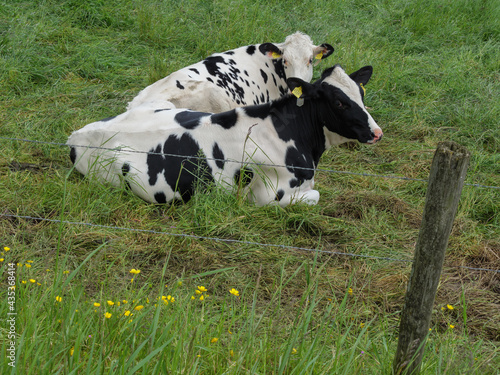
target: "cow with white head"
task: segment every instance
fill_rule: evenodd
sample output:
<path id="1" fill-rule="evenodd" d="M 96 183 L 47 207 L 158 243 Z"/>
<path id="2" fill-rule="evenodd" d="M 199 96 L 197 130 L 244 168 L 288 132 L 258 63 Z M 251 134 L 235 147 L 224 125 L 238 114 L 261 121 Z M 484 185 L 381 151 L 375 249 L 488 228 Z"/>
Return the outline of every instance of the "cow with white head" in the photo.
<path id="1" fill-rule="evenodd" d="M 285 79 L 293 77 L 299 78 L 308 82 L 312 79 L 314 62 L 321 60 L 331 55 L 334 50 L 332 46 L 328 44 L 314 45 L 310 37 L 302 33 L 298 32 L 287 37 L 284 43 L 265 43 L 246 46 L 220 53 L 214 54 L 199 62 L 179 70 L 145 88 L 128 105 L 128 111 L 144 103 L 165 102 L 162 106 L 167 106 L 216 113 L 225 111 L 241 106 L 265 103 L 279 98 L 289 92 Z"/>

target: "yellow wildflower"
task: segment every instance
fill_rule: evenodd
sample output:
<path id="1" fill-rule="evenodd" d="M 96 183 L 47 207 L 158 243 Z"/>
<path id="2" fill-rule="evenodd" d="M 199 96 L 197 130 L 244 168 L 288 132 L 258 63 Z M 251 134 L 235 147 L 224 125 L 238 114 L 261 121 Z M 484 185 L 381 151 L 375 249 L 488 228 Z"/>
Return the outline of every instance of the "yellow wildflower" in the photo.
<path id="1" fill-rule="evenodd" d="M 454 329 L 455 327 L 455 326 L 450 324 L 449 327 L 450 329 Z"/>
<path id="2" fill-rule="evenodd" d="M 198 286 L 198 290 L 201 292 L 205 292 L 208 290 L 203 286 Z"/>
<path id="3" fill-rule="evenodd" d="M 33 261 L 32 260 L 28 260 L 27 263 L 33 263 Z"/>
<path id="4" fill-rule="evenodd" d="M 63 274 L 68 274 L 71 272 L 69 270 L 65 270 L 64 272 L 63 270 Z"/>
<path id="5" fill-rule="evenodd" d="M 296 354 L 297 352 L 296 348 L 292 348 L 292 354 Z"/>
<path id="6" fill-rule="evenodd" d="M 141 272 L 140 270 L 132 269 L 131 268 L 130 273 L 131 273 L 135 275 L 139 274 Z"/>
<path id="7" fill-rule="evenodd" d="M 4 258 L 0 258 L 0 262 L 3 262 L 4 260 Z"/>
<path id="8" fill-rule="evenodd" d="M 29 264 L 25 264 L 25 267 L 29 268 L 33 267 Z"/>
<path id="9" fill-rule="evenodd" d="M 21 282 L 22 284 L 26 284 L 27 282 L 23 280 Z"/>
<path id="10" fill-rule="evenodd" d="M 353 294 L 353 292 L 352 288 L 349 288 L 348 290 L 348 294 L 351 295 Z"/>
<path id="11" fill-rule="evenodd" d="M 57 302 L 61 302 L 62 301 L 62 297 L 58 296 L 56 296 L 56 300 Z"/>
<path id="12" fill-rule="evenodd" d="M 74 352 L 74 348 L 73 346 L 70 350 L 70 356 L 73 356 Z"/>
<path id="13" fill-rule="evenodd" d="M 10 248 L 8 247 L 4 247 L 3 250 L 6 251 L 10 251 Z"/>
<path id="14" fill-rule="evenodd" d="M 213 338 L 212 338 L 210 342 L 212 343 L 216 343 L 219 339 L 215 337 Z"/>
<path id="15" fill-rule="evenodd" d="M 360 323 L 360 328 L 363 328 L 365 324 L 366 323 Z"/>
<path id="16" fill-rule="evenodd" d="M 201 295 L 199 299 L 201 301 L 203 301 L 205 297 L 202 295 Z"/>
<path id="17" fill-rule="evenodd" d="M 139 311 L 145 307 L 143 305 L 139 305 L 135 307 L 134 310 Z"/>
<path id="18" fill-rule="evenodd" d="M 178 284 L 177 282 L 178 286 L 182 286 L 183 282 L 182 281 L 178 281 Z"/>
<path id="19" fill-rule="evenodd" d="M 106 319 L 107 317 L 107 319 L 111 318 L 112 314 L 108 312 L 107 311 L 104 315 Z"/>
<path id="20" fill-rule="evenodd" d="M 449 310 L 453 310 L 454 308 L 452 305 L 448 304 L 447 303 L 447 307 Z"/>
<path id="21" fill-rule="evenodd" d="M 108 300 L 107 303 L 109 306 L 113 306 L 115 303 L 112 301 Z"/>
<path id="22" fill-rule="evenodd" d="M 124 315 L 128 317 L 129 316 L 131 315 L 131 312 L 128 310 L 124 312 Z"/>
<path id="23" fill-rule="evenodd" d="M 234 288 L 233 287 L 230 291 L 230 293 L 236 296 L 239 296 L 239 291 Z"/>
<path id="24" fill-rule="evenodd" d="M 232 358 L 234 355 L 234 351 L 231 349 L 229 353 Z"/>
<path id="25" fill-rule="evenodd" d="M 191 300 L 194 300 L 195 298 L 195 296 L 191 296 Z"/>
<path id="26" fill-rule="evenodd" d="M 125 304 L 127 304 L 129 302 L 126 300 L 121 301 Z"/>
<path id="27" fill-rule="evenodd" d="M 132 278 L 131 281 L 132 284 L 134 282 L 134 278 Z"/>
<path id="28" fill-rule="evenodd" d="M 116 303 L 117 306 L 120 306 L 120 302 L 118 300 Z"/>
<path id="29" fill-rule="evenodd" d="M 98 307 L 100 307 L 100 303 L 96 302 L 93 304 L 93 306 Z"/>
<path id="30" fill-rule="evenodd" d="M 29 280 L 31 283 L 35 283 L 37 281 L 34 279 L 29 279 Z"/>

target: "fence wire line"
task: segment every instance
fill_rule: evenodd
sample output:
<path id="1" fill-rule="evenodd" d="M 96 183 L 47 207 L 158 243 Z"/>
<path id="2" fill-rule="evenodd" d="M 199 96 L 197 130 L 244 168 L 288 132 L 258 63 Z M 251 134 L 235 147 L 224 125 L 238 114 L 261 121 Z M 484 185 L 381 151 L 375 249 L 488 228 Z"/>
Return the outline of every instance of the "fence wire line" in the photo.
<path id="1" fill-rule="evenodd" d="M 249 241 L 230 239 L 226 239 L 215 237 L 201 236 L 192 234 L 178 233 L 173 233 L 153 230 L 111 226 L 82 222 L 75 222 L 57 219 L 52 219 L 37 217 L 2 213 L 0 216 L 5 217 L 29 220 L 42 221 L 54 223 L 73 225 L 79 225 L 104 229 L 119 230 L 140 233 L 145 233 L 163 235 L 177 237 L 197 239 L 210 240 L 218 242 L 235 243 L 247 245 L 252 245 L 256 246 L 281 248 L 285 250 L 303 251 L 321 253 L 344 256 L 378 260 L 386 260 L 396 262 L 400 262 L 413 263 L 414 259 L 401 259 L 350 253 L 307 248 L 280 244 L 271 244 Z M 460 268 L 477 271 L 485 271 L 489 272 L 500 273 L 500 270 L 482 268 L 478 268 L 466 266 L 450 266 L 444 265 L 444 267 L 455 268 Z"/>
<path id="2" fill-rule="evenodd" d="M 69 147 L 73 147 L 121 152 L 155 155 L 174 157 L 189 159 L 208 160 L 215 161 L 228 162 L 242 164 L 242 161 L 231 160 L 227 159 L 221 159 L 197 156 L 189 156 L 165 153 L 150 152 L 146 151 L 130 150 L 123 147 L 109 148 L 99 146 L 77 145 L 72 145 L 64 143 L 25 139 L 5 137 L 0 137 L 0 140 L 20 141 L 22 142 L 60 146 Z M 382 175 L 359 172 L 342 171 L 327 169 L 302 167 L 296 166 L 289 166 L 251 162 L 244 162 L 245 165 L 251 165 L 281 168 L 289 168 L 322 172 L 343 174 L 367 177 L 371 177 L 391 179 L 396 179 L 409 181 L 428 182 L 428 179 L 420 179 L 401 176 L 387 175 Z M 479 184 L 464 183 L 464 186 L 467 186 L 490 189 L 500 189 L 500 186 L 491 186 Z"/>

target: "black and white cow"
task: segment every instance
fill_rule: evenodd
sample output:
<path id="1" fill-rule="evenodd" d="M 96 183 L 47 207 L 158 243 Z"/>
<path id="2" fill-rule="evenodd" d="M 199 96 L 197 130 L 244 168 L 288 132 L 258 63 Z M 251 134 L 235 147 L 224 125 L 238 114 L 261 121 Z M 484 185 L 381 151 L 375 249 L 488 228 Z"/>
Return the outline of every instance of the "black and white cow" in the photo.
<path id="1" fill-rule="evenodd" d="M 113 118 L 90 124 L 72 134 L 67 142 L 71 147 L 71 158 L 77 170 L 85 175 L 92 173 L 114 185 L 126 184 L 136 195 L 149 202 L 164 203 L 178 199 L 189 200 L 197 185 L 212 181 L 225 188 L 243 187 L 249 199 L 259 205 L 277 203 L 282 206 L 299 201 L 316 205 L 320 194 L 314 189 L 314 171 L 324 151 L 332 146 L 351 140 L 372 144 L 382 139 L 382 131 L 364 107 L 364 86 L 371 77 L 372 69 L 369 65 L 349 75 L 338 65 L 324 71 L 321 79 L 312 84 L 297 78 L 288 78 L 288 86 L 297 97 L 291 94 L 270 103 L 239 108 L 217 114 L 197 112 L 184 109 L 167 109 L 152 107 L 146 104 Z"/>
<path id="2" fill-rule="evenodd" d="M 288 92 L 286 79 L 292 77 L 300 78 L 308 82 L 313 78 L 313 60 L 327 58 L 334 50 L 332 46 L 326 43 L 318 46 L 313 45 L 310 37 L 298 32 L 287 37 L 284 43 L 275 44 L 269 43 L 251 45 L 220 53 L 213 54 L 204 60 L 179 70 L 145 88 L 128 105 L 128 110 L 147 102 L 167 101 L 177 108 L 187 108 L 195 110 L 216 113 L 226 111 L 241 106 L 265 103 L 280 97 Z"/>

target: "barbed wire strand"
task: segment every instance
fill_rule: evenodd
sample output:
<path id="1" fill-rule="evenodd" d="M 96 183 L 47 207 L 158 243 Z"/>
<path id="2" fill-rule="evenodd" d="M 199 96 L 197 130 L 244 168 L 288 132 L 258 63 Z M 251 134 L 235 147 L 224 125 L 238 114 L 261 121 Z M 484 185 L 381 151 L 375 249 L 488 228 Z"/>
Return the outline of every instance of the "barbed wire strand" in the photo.
<path id="1" fill-rule="evenodd" d="M 0 137 L 0 140 L 6 140 L 40 144 L 44 144 L 67 147 L 74 147 L 119 152 L 123 152 L 163 156 L 176 157 L 185 159 L 206 160 L 243 164 L 241 161 L 226 159 L 221 159 L 197 156 L 191 156 L 143 151 L 133 150 L 120 147 L 114 148 L 108 148 L 100 146 L 76 145 L 72 145 L 64 143 L 16 138 L 4 137 Z M 410 177 L 390 175 L 382 175 L 359 172 L 343 171 L 318 168 L 313 168 L 294 166 L 289 168 L 304 170 L 351 175 L 367 177 L 383 178 L 388 179 L 396 179 L 409 181 L 428 182 L 427 179 L 410 178 Z M 262 163 L 248 162 L 244 162 L 245 165 L 252 165 L 279 168 L 287 168 L 287 166 L 281 165 Z M 491 189 L 500 189 L 500 186 L 493 186 L 469 183 L 464 183 L 464 186 Z"/>
<path id="2" fill-rule="evenodd" d="M 384 260 L 396 262 L 401 262 L 412 263 L 414 259 L 401 259 L 368 255 L 315 249 L 287 245 L 279 244 L 272 244 L 232 239 L 227 239 L 216 237 L 212 237 L 181 233 L 175 233 L 144 229 L 122 227 L 116 226 L 112 226 L 82 222 L 74 222 L 65 220 L 44 218 L 22 215 L 9 214 L 1 213 L 0 217 L 6 217 L 29 220 L 42 221 L 61 224 L 86 226 L 104 229 L 127 231 L 139 233 L 145 233 L 187 238 L 209 240 L 220 242 L 233 243 L 265 247 L 273 247 L 288 250 L 314 252 L 343 256 L 353 257 L 377 260 Z M 445 267 L 454 268 L 460 268 L 477 271 L 483 271 L 500 273 L 500 270 L 482 268 L 478 268 L 466 266 L 458 266 L 444 265 Z"/>

